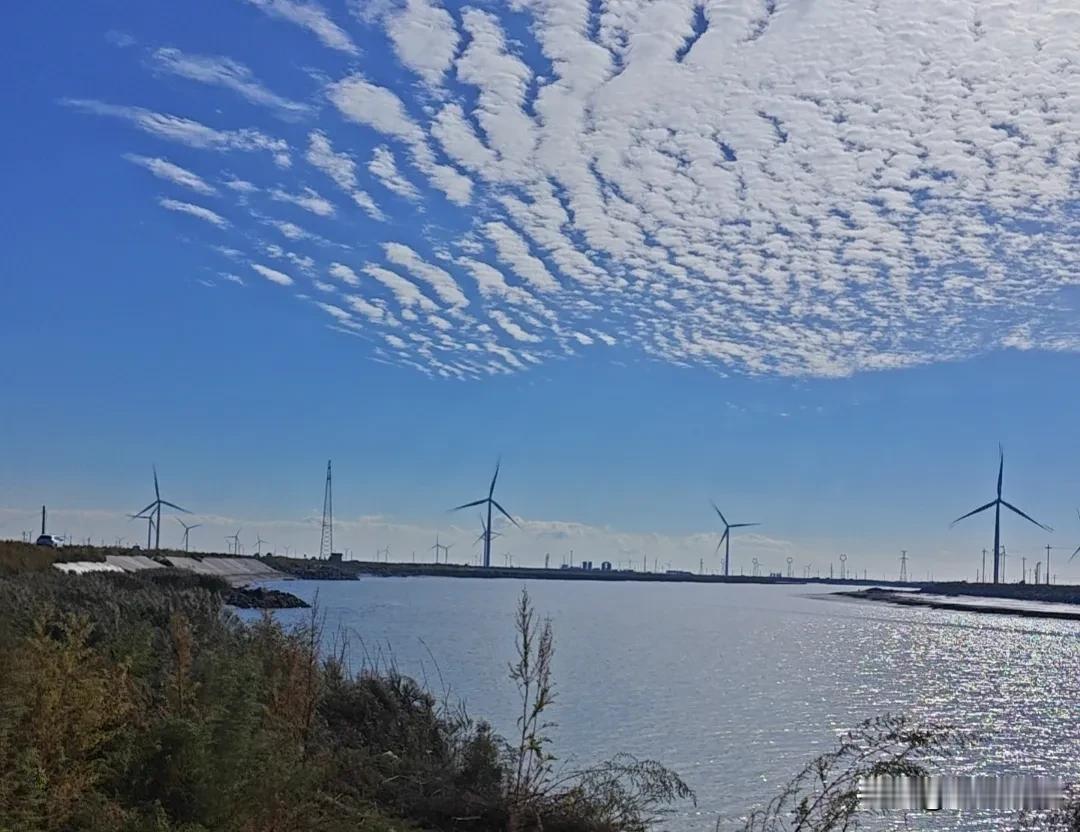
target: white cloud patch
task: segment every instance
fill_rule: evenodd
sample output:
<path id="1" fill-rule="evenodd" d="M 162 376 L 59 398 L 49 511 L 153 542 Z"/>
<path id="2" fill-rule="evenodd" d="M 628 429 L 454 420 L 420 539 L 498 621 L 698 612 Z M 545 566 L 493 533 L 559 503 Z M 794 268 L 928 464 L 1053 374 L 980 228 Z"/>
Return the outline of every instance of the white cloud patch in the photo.
<path id="1" fill-rule="evenodd" d="M 163 158 L 142 156 L 134 154 L 126 154 L 125 159 L 144 168 L 158 178 L 189 189 L 203 195 L 213 195 L 217 193 L 216 189 L 198 175 Z"/>
<path id="2" fill-rule="evenodd" d="M 430 86 L 440 85 L 453 60 L 460 38 L 452 17 L 446 10 L 427 0 L 407 0 L 403 8 L 387 18 L 386 28 L 400 62 L 416 73 Z"/>
<path id="3" fill-rule="evenodd" d="M 219 214 L 202 206 L 169 198 L 159 198 L 158 202 L 160 206 L 174 212 L 183 213 L 199 219 L 224 229 L 229 226 L 229 222 Z"/>
<path id="4" fill-rule="evenodd" d="M 339 280 L 349 286 L 355 287 L 360 285 L 360 281 L 355 271 L 346 265 L 339 263 L 332 263 L 327 272 L 333 277 Z"/>
<path id="5" fill-rule="evenodd" d="M 395 272 L 385 268 L 370 264 L 364 267 L 364 272 L 389 289 L 402 307 L 418 306 L 422 309 L 429 311 L 435 311 L 438 307 L 420 291 L 416 285 Z"/>
<path id="6" fill-rule="evenodd" d="M 429 284 L 440 299 L 445 303 L 454 307 L 467 306 L 469 301 L 453 278 L 443 269 L 427 262 L 409 247 L 399 243 L 384 243 L 383 248 L 386 258 L 391 262 L 405 269 L 411 274 Z"/>
<path id="7" fill-rule="evenodd" d="M 287 116 L 297 117 L 309 114 L 311 109 L 308 105 L 293 101 L 276 94 L 268 89 L 258 80 L 247 66 L 230 58 L 194 55 L 187 54 L 175 48 L 162 47 L 152 53 L 154 64 L 159 70 L 184 78 L 206 84 L 219 86 L 233 91 L 252 103 L 272 108 Z"/>
<path id="8" fill-rule="evenodd" d="M 276 228 L 279 232 L 289 240 L 296 241 L 310 238 L 312 235 L 306 230 L 294 223 L 288 221 L 274 220 L 270 220 L 269 224 Z"/>
<path id="9" fill-rule="evenodd" d="M 333 84 L 326 90 L 329 98 L 347 119 L 367 126 L 385 135 L 400 140 L 410 148 L 412 160 L 418 169 L 428 177 L 434 187 L 441 191 L 454 203 L 465 206 L 471 201 L 472 181 L 448 165 L 439 163 L 429 145 L 424 131 L 407 113 L 399 97 L 392 91 L 369 82 L 363 75 L 353 75 Z"/>
<path id="10" fill-rule="evenodd" d="M 528 332 L 501 310 L 493 309 L 490 313 L 491 318 L 506 332 L 516 341 L 536 343 L 544 340 L 540 337 Z"/>
<path id="11" fill-rule="evenodd" d="M 233 177 L 227 180 L 223 183 L 225 187 L 234 192 L 243 195 L 247 195 L 255 193 L 259 191 L 259 187 L 248 181 Z"/>
<path id="12" fill-rule="evenodd" d="M 252 263 L 251 266 L 254 271 L 265 279 L 282 286 L 292 286 L 295 282 L 290 276 L 278 270 L 256 263 Z"/>
<path id="13" fill-rule="evenodd" d="M 349 155 L 335 151 L 326 135 L 319 131 L 313 131 L 309 136 L 309 145 L 305 157 L 308 162 L 328 176 L 344 191 L 350 195 L 356 204 L 360 207 L 373 219 L 382 221 L 386 219 L 385 215 L 366 191 L 357 187 L 356 162 Z"/>
<path id="14" fill-rule="evenodd" d="M 348 34 L 331 19 L 323 7 L 313 2 L 301 2 L 297 0 L 247 0 L 270 16 L 282 19 L 309 30 L 327 47 L 352 55 L 357 55 L 359 51 Z"/>
<path id="15" fill-rule="evenodd" d="M 388 189 L 402 197 L 414 201 L 418 200 L 420 196 L 419 192 L 415 186 L 401 175 L 397 167 L 393 153 L 385 146 L 381 146 L 374 149 L 372 157 L 368 165 L 369 172 L 374 176 Z"/>
<path id="16" fill-rule="evenodd" d="M 95 115 L 118 118 L 125 120 L 147 133 L 194 148 L 221 151 L 266 151 L 272 154 L 275 162 L 280 167 L 288 167 L 291 163 L 288 144 L 284 140 L 273 138 L 256 129 L 218 130 L 193 120 L 138 107 L 114 105 L 94 100 L 80 99 L 65 99 L 64 103 L 72 108 Z"/>
<path id="17" fill-rule="evenodd" d="M 329 217 L 335 214 L 334 204 L 310 188 L 305 188 L 301 193 L 292 193 L 279 189 L 273 189 L 270 193 L 271 198 L 277 201 L 291 203 L 311 213 L 321 217 Z"/>
<path id="18" fill-rule="evenodd" d="M 484 231 L 495 247 L 500 260 L 507 264 L 522 278 L 538 290 L 544 292 L 554 291 L 559 288 L 559 284 L 541 261 L 530 252 L 526 240 L 505 224 L 500 222 L 489 222 L 484 227 Z"/>

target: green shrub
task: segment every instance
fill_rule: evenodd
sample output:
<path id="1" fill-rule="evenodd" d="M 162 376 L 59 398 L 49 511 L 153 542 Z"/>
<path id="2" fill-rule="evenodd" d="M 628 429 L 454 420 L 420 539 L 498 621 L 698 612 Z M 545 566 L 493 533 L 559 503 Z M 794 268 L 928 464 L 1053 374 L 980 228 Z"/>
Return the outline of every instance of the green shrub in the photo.
<path id="1" fill-rule="evenodd" d="M 680 780 L 656 764 L 621 761 L 558 781 L 550 777 L 542 717 L 553 701 L 550 660 L 553 644 L 548 624 L 537 638 L 531 605 L 524 594 L 519 609 L 519 656 L 513 675 L 521 687 L 524 720 L 513 744 L 439 700 L 417 682 L 393 671 L 348 673 L 340 659 L 323 655 L 318 612 L 304 625 L 286 631 L 268 615 L 246 625 L 222 606 L 225 583 L 184 573 L 68 575 L 47 570 L 0 580 L 0 760 L 0 831 L 58 832 L 74 829 L 170 832 L 292 830 L 403 832 L 411 829 L 506 830 L 640 830 L 656 806 L 690 794 Z"/>

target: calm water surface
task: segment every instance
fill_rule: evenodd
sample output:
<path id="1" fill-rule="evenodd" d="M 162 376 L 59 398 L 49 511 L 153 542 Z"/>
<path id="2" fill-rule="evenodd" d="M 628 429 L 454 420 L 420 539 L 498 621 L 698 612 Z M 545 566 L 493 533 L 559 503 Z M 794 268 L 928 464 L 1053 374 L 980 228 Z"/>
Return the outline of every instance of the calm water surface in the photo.
<path id="1" fill-rule="evenodd" d="M 950 768 L 956 774 L 1029 773 L 1080 779 L 1080 623 L 905 608 L 846 599 L 823 599 L 823 587 L 761 586 L 534 581 L 525 583 L 539 612 L 552 618 L 556 639 L 555 753 L 582 764 L 622 751 L 658 760 L 678 771 L 698 793 L 698 807 L 685 806 L 664 826 L 679 830 L 712 830 L 717 818 L 733 819 L 766 800 L 810 758 L 832 747 L 834 732 L 887 712 L 961 725 L 983 734 Z M 353 663 L 391 656 L 399 669 L 465 701 L 471 714 L 484 717 L 506 735 L 514 728 L 516 692 L 505 671 L 514 654 L 512 614 L 522 581 L 421 578 L 370 578 L 353 582 L 290 582 L 277 585 L 310 601 L 316 598 L 327 617 L 327 634 L 347 630 Z M 965 828 L 1001 828 L 1001 818 L 968 816 Z M 306 611 L 282 611 L 282 620 L 302 620 Z"/>

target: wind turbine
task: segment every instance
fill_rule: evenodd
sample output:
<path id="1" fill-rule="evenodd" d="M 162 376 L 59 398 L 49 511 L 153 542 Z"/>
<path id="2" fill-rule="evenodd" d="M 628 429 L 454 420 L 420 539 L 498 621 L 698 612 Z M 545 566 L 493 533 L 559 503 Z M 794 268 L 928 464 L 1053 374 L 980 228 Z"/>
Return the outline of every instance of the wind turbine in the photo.
<path id="1" fill-rule="evenodd" d="M 740 523 L 732 524 L 728 522 L 717 505 L 713 501 L 712 506 L 724 524 L 724 532 L 716 548 L 716 553 L 718 553 L 721 546 L 725 546 L 724 563 L 724 577 L 729 576 L 730 542 L 730 531 L 733 529 L 760 525 L 760 523 Z"/>
<path id="2" fill-rule="evenodd" d="M 256 556 L 261 555 L 261 545 L 264 543 L 268 543 L 269 541 L 263 540 L 257 531 L 257 544 L 256 542 L 257 549 Z"/>
<path id="3" fill-rule="evenodd" d="M 438 563 L 440 550 L 444 553 L 444 563 L 448 557 L 448 550 L 455 544 L 444 545 L 439 543 L 439 537 L 437 533 L 435 543 L 431 548 L 435 553 L 435 562 Z"/>
<path id="4" fill-rule="evenodd" d="M 137 517 L 145 517 L 148 510 L 152 515 L 156 515 L 154 522 L 155 537 L 154 546 L 155 550 L 160 550 L 161 507 L 164 505 L 184 513 L 190 514 L 191 512 L 173 503 L 161 499 L 157 473 L 155 464 L 153 467 L 153 472 L 155 495 L 155 500 L 134 516 Z"/>
<path id="5" fill-rule="evenodd" d="M 486 568 L 490 567 L 491 542 L 492 534 L 492 507 L 498 509 L 511 523 L 520 528 L 517 522 L 493 497 L 495 487 L 501 464 L 501 460 L 496 466 L 487 497 L 455 507 L 452 511 L 457 511 L 476 506 L 487 506 L 487 520 L 484 526 L 484 553 L 483 566 Z"/>
<path id="6" fill-rule="evenodd" d="M 1070 557 L 1070 562 L 1075 558 L 1077 554 L 1080 554 L 1080 545 L 1074 552 Z M 1077 511 L 1078 518 L 1080 518 L 1080 508 L 1078 508 Z M 1047 576 L 1049 582 L 1049 573 Z"/>
<path id="7" fill-rule="evenodd" d="M 242 529 L 238 529 L 234 535 L 225 537 L 226 541 L 233 541 L 233 546 L 232 551 L 234 555 L 239 555 L 240 544 L 239 539 L 239 534 Z"/>
<path id="8" fill-rule="evenodd" d="M 1040 523 L 1002 498 L 1003 474 L 1003 448 L 999 443 L 999 469 L 996 496 L 994 500 L 963 515 L 952 522 L 950 528 L 962 520 L 991 508 L 995 508 L 994 545 L 993 572 L 993 584 L 999 583 L 999 575 L 1001 551 L 1000 536 L 1000 522 L 1001 506 L 1005 507 L 1042 529 L 1052 532 L 1052 528 Z"/>
<path id="9" fill-rule="evenodd" d="M 479 543 L 484 540 L 488 533 L 488 528 L 484 520 L 483 516 L 480 517 L 483 531 L 476 539 L 473 545 Z M 493 538 L 501 536 L 501 533 L 496 531 L 492 531 L 490 536 Z"/>
<path id="10" fill-rule="evenodd" d="M 190 531 L 201 526 L 201 524 L 197 524 L 189 525 L 179 518 L 174 518 L 184 527 L 183 542 L 185 552 L 189 551 L 189 537 Z"/>
<path id="11" fill-rule="evenodd" d="M 147 546 L 146 549 L 150 551 L 153 535 L 153 531 L 155 526 L 153 514 L 144 515 L 140 514 L 130 514 L 128 515 L 130 519 L 144 519 L 148 520 Z"/>

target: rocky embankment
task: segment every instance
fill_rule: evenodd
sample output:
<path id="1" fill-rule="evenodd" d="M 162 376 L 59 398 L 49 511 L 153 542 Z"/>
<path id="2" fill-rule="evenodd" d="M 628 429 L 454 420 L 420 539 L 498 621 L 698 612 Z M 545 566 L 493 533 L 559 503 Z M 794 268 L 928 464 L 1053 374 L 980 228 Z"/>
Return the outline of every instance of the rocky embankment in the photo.
<path id="1" fill-rule="evenodd" d="M 225 601 L 228 605 L 242 609 L 279 609 L 310 608 L 309 604 L 296 596 L 283 591 L 261 587 L 232 587 L 225 596 Z"/>

